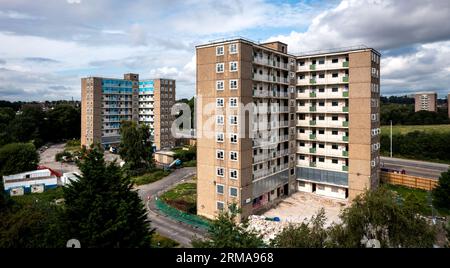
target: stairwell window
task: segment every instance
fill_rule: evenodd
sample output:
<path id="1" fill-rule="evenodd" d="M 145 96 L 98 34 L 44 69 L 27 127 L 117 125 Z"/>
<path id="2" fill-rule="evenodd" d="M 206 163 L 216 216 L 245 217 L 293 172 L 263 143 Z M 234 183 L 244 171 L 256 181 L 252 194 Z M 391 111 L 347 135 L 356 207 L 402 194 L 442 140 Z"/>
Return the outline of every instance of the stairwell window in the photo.
<path id="1" fill-rule="evenodd" d="M 224 55 L 224 48 L 223 46 L 219 46 L 217 47 L 216 48 L 216 55 L 219 56 Z"/>
<path id="2" fill-rule="evenodd" d="M 218 133 L 216 133 L 216 142 L 224 142 L 224 133 L 222 132 Z"/>
<path id="3" fill-rule="evenodd" d="M 237 143 L 238 138 L 237 134 L 231 133 L 230 138 L 230 142 L 233 143 Z"/>
<path id="4" fill-rule="evenodd" d="M 237 100 L 237 98 L 230 98 L 229 102 L 230 100 L 230 107 L 238 107 Z"/>
<path id="5" fill-rule="evenodd" d="M 229 83 L 230 90 L 234 90 L 238 89 L 238 80 L 230 80 Z"/>
<path id="6" fill-rule="evenodd" d="M 220 160 L 224 160 L 224 150 L 216 150 L 216 158 Z"/>
<path id="7" fill-rule="evenodd" d="M 229 49 L 230 54 L 234 54 L 238 53 L 237 46 L 237 44 L 230 44 Z"/>
<path id="8" fill-rule="evenodd" d="M 231 116 L 230 117 L 230 124 L 233 125 L 237 125 L 238 123 L 238 121 L 237 116 L 233 115 Z"/>
<path id="9" fill-rule="evenodd" d="M 218 80 L 220 81 L 216 81 L 216 90 L 224 90 L 224 81 L 222 80 Z"/>
<path id="10" fill-rule="evenodd" d="M 230 179 L 238 179 L 238 171 L 234 169 L 231 169 L 230 172 Z"/>
<path id="11" fill-rule="evenodd" d="M 216 107 L 224 107 L 224 99 L 222 98 L 217 98 L 216 101 Z"/>
<path id="12" fill-rule="evenodd" d="M 236 72 L 238 69 L 238 63 L 234 61 L 232 62 L 230 62 L 230 72 Z"/>
<path id="13" fill-rule="evenodd" d="M 238 159 L 238 152 L 234 151 L 231 151 L 230 154 L 230 160 L 235 161 L 239 160 Z"/>
<path id="14" fill-rule="evenodd" d="M 223 73 L 224 71 L 224 63 L 217 63 L 216 66 L 216 73 Z"/>
<path id="15" fill-rule="evenodd" d="M 216 118 L 216 124 L 219 125 L 224 125 L 224 116 L 222 115 L 217 115 Z"/>
<path id="16" fill-rule="evenodd" d="M 221 167 L 218 167 L 216 170 L 216 172 L 217 176 L 222 177 L 224 177 L 225 169 Z"/>

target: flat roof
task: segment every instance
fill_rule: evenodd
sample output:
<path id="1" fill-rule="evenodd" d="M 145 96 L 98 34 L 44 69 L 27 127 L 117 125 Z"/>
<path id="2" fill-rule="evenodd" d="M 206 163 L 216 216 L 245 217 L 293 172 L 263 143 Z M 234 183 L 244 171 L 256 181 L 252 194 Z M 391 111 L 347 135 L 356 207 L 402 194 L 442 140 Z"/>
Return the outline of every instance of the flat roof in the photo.
<path id="1" fill-rule="evenodd" d="M 197 45 L 196 48 L 208 47 L 217 45 L 239 41 L 246 43 L 266 49 L 271 50 L 278 53 L 298 58 L 316 56 L 324 56 L 338 54 L 353 52 L 359 51 L 370 50 L 377 54 L 381 57 L 381 53 L 375 49 L 364 45 L 349 46 L 347 47 L 335 48 L 320 50 L 309 51 L 305 52 L 291 53 L 285 53 L 263 46 L 271 43 L 281 43 L 288 46 L 289 45 L 285 43 L 280 41 L 275 41 L 260 43 L 244 37 L 238 36 L 239 37 L 234 37 L 218 39 L 209 41 L 207 44 Z"/>

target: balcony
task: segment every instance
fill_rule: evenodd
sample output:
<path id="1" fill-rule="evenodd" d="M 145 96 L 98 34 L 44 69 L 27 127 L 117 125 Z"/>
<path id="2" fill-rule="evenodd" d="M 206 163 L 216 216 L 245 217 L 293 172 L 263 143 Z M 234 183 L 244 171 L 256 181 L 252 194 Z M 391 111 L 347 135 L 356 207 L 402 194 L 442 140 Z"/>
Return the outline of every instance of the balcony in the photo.
<path id="1" fill-rule="evenodd" d="M 344 106 L 343 108 L 342 106 L 342 111 L 345 112 L 349 112 L 349 107 L 348 106 Z"/>
<path id="2" fill-rule="evenodd" d="M 315 140 L 316 139 L 316 135 L 314 134 L 310 134 L 309 137 L 310 140 Z"/>
<path id="3" fill-rule="evenodd" d="M 345 67 L 349 67 L 349 63 L 350 62 L 346 61 L 344 62 L 343 62 L 342 66 Z"/>
<path id="4" fill-rule="evenodd" d="M 348 166 L 342 166 L 342 171 L 348 171 Z"/>
<path id="5" fill-rule="evenodd" d="M 342 81 L 346 83 L 350 82 L 349 81 L 349 77 L 348 76 L 344 76 L 343 78 L 342 76 Z"/>
<path id="6" fill-rule="evenodd" d="M 316 80 L 317 79 L 314 78 L 310 79 L 310 84 L 316 84 Z"/>
<path id="7" fill-rule="evenodd" d="M 348 96 L 349 98 L 349 92 L 348 91 L 344 91 L 342 95 L 342 96 L 347 98 Z"/>
<path id="8" fill-rule="evenodd" d="M 315 154 L 316 152 L 316 148 L 310 148 L 309 151 L 311 154 Z"/>
<path id="9" fill-rule="evenodd" d="M 316 65 L 315 64 L 311 64 L 309 67 L 310 70 L 316 70 Z"/>
<path id="10" fill-rule="evenodd" d="M 348 127 L 349 123 L 348 121 L 343 121 L 342 124 L 343 127 Z"/>
<path id="11" fill-rule="evenodd" d="M 310 120 L 309 124 L 312 126 L 316 125 L 316 120 Z"/>
<path id="12" fill-rule="evenodd" d="M 310 112 L 315 112 L 316 110 L 316 106 L 310 106 L 309 109 Z"/>
<path id="13" fill-rule="evenodd" d="M 342 156 L 347 157 L 348 157 L 348 151 L 342 151 Z"/>
<path id="14" fill-rule="evenodd" d="M 315 92 L 311 92 L 310 91 L 309 96 L 312 98 L 316 97 L 316 93 Z"/>
<path id="15" fill-rule="evenodd" d="M 348 142 L 349 141 L 349 137 L 347 136 L 343 136 L 342 139 L 343 141 Z"/>

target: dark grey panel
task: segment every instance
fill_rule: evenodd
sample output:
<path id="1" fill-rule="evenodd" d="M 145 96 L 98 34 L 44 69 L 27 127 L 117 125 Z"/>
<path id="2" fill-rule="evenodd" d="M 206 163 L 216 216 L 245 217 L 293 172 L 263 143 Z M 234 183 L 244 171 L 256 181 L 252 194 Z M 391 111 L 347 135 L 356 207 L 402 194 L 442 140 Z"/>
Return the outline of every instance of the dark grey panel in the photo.
<path id="1" fill-rule="evenodd" d="M 289 179 L 289 169 L 284 171 L 276 174 L 256 181 L 257 182 L 253 182 L 252 189 L 253 198 L 259 197 L 259 196 L 285 184 L 288 183 Z"/>
<path id="2" fill-rule="evenodd" d="M 346 186 L 348 186 L 348 173 L 342 172 L 331 171 L 316 169 L 301 167 L 297 167 L 296 169 L 296 173 L 297 179 L 302 179 L 314 181 L 339 185 Z"/>

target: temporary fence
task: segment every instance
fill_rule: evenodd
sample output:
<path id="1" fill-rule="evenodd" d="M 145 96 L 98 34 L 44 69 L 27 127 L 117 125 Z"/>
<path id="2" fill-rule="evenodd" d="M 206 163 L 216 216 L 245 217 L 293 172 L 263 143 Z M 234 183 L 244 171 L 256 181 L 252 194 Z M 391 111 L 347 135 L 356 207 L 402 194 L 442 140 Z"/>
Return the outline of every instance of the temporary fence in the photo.
<path id="1" fill-rule="evenodd" d="M 177 221 L 182 222 L 195 227 L 206 229 L 208 229 L 210 224 L 207 220 L 203 219 L 198 216 L 186 213 L 177 209 L 173 207 L 172 207 L 160 199 L 159 198 L 155 200 L 155 202 L 156 208 L 162 213 L 171 218 Z"/>

